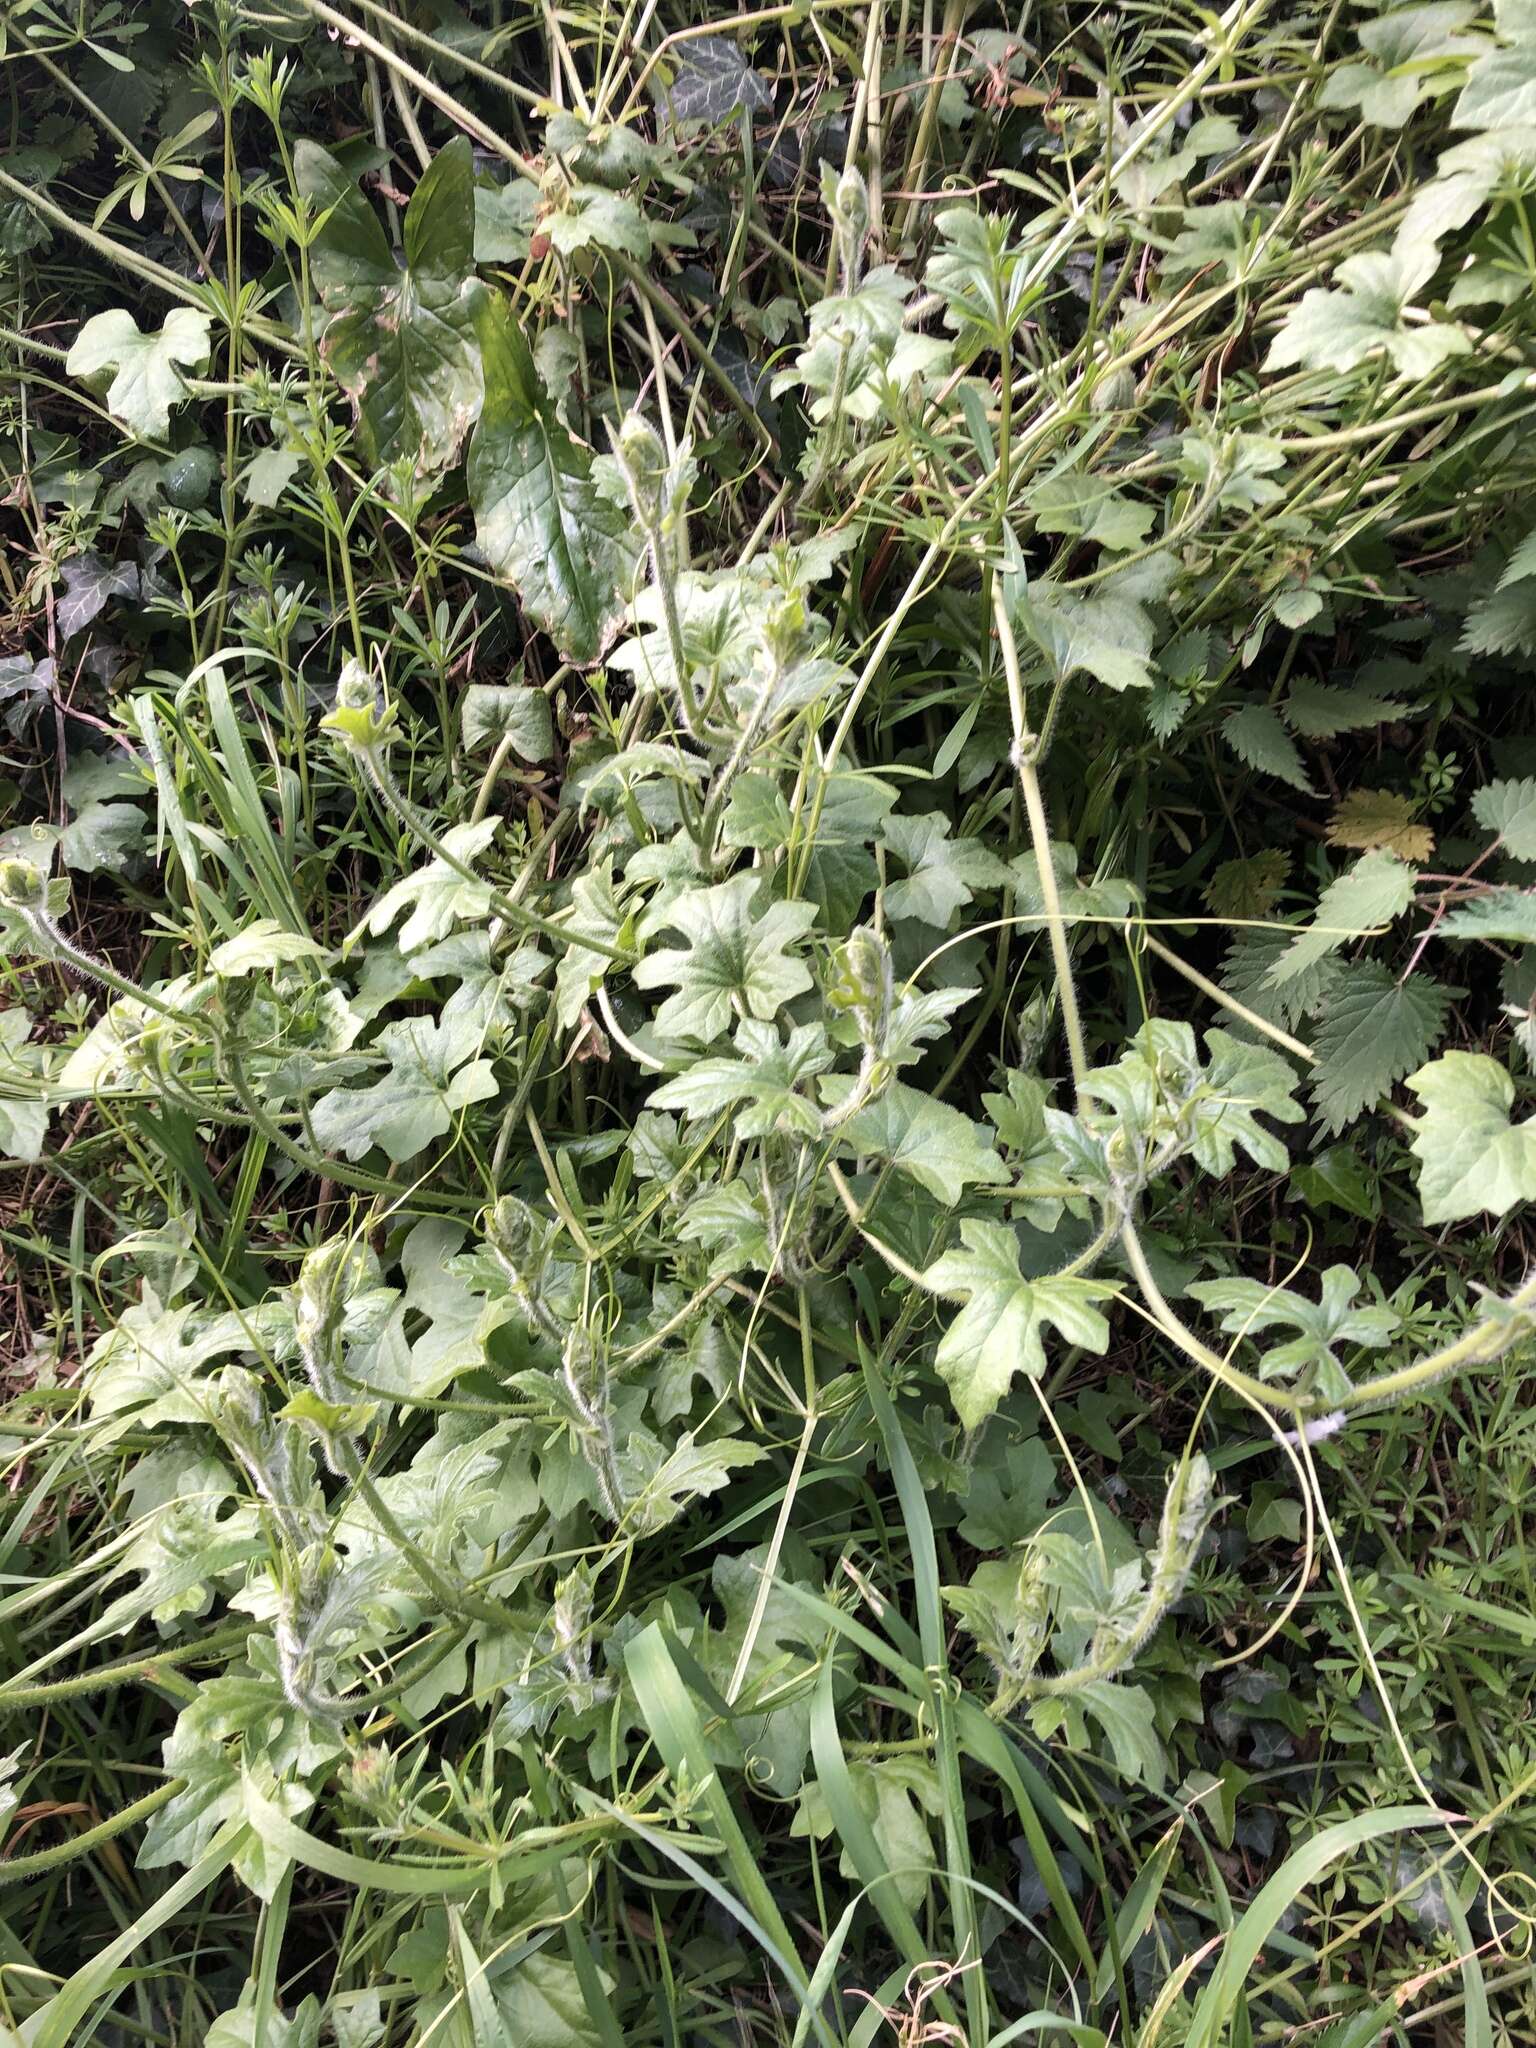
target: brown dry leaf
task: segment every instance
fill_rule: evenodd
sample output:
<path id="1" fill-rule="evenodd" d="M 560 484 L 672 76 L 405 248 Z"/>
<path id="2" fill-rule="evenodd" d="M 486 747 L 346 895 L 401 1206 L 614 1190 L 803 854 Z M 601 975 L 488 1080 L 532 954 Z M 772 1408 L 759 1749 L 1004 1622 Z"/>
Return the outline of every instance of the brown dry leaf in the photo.
<path id="1" fill-rule="evenodd" d="M 1415 821 L 1411 802 L 1404 796 L 1391 792 L 1363 789 L 1352 791 L 1339 805 L 1325 833 L 1330 844 L 1360 850 L 1387 850 L 1407 862 L 1422 863 L 1430 857 L 1434 846 L 1434 835 L 1428 826 Z"/>

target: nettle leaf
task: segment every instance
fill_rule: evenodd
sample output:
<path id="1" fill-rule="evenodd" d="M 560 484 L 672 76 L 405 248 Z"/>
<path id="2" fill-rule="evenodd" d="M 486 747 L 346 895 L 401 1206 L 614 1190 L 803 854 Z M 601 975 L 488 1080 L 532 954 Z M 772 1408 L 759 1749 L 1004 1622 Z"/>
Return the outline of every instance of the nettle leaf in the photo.
<path id="1" fill-rule="evenodd" d="M 1369 728 L 1410 715 L 1411 707 L 1401 700 L 1384 698 L 1360 686 L 1327 684 L 1304 678 L 1292 683 L 1283 705 L 1283 718 L 1292 729 L 1306 738 L 1327 739 L 1343 732 Z"/>
<path id="2" fill-rule="evenodd" d="M 168 432 L 170 408 L 189 397 L 182 371 L 201 372 L 207 365 L 210 349 L 211 316 L 188 306 L 172 309 L 157 334 L 142 334 L 129 311 L 118 307 L 93 316 L 82 327 L 66 358 L 66 372 L 94 385 L 105 382 L 107 410 L 138 438 L 163 439 Z"/>
<path id="3" fill-rule="evenodd" d="M 677 992 L 666 998 L 656 1015 L 656 1027 L 663 1035 L 711 1043 L 738 1017 L 772 1020 L 783 1005 L 812 986 L 811 972 L 788 951 L 817 921 L 814 906 L 801 902 L 763 901 L 764 877 L 748 871 L 712 887 L 684 891 L 665 906 L 657 922 L 682 934 L 689 944 L 648 954 L 634 967 L 633 980 L 644 990 L 675 983 Z"/>
<path id="4" fill-rule="evenodd" d="M 371 457 L 380 467 L 408 459 L 423 476 L 437 473 L 453 462 L 481 407 L 482 379 L 474 329 L 474 157 L 467 137 L 457 137 L 438 153 L 413 194 L 404 219 L 404 268 L 398 266 L 378 218 L 348 173 L 327 151 L 305 139 L 294 145 L 295 173 L 301 192 L 325 218 L 310 259 L 315 286 L 328 317 L 321 346 L 341 385 L 354 400 Z"/>
<path id="5" fill-rule="evenodd" d="M 1356 963 L 1328 989 L 1312 1039 L 1319 1062 L 1310 1087 L 1323 1130 L 1338 1134 L 1423 1061 L 1443 1031 L 1446 1013 L 1455 992 L 1423 974 L 1400 983 L 1382 964 L 1369 960 Z"/>
<path id="6" fill-rule="evenodd" d="M 1286 783 L 1305 794 L 1314 793 L 1299 749 L 1274 710 L 1265 705 L 1249 704 L 1229 715 L 1221 726 L 1223 740 L 1245 764 Z"/>
<path id="7" fill-rule="evenodd" d="M 1429 375 L 1451 357 L 1468 353 L 1473 345 L 1465 328 L 1443 320 L 1409 324 L 1403 317 L 1416 294 L 1434 273 L 1439 256 L 1433 245 L 1395 243 L 1389 251 L 1368 251 L 1347 258 L 1337 267 L 1338 289 L 1309 289 L 1287 316 L 1269 350 L 1265 366 L 1270 370 L 1299 367 L 1346 372 L 1383 353 L 1399 377 L 1412 380 Z"/>
<path id="8" fill-rule="evenodd" d="M 1277 987 L 1293 979 L 1348 942 L 1393 922 L 1412 902 L 1415 880 L 1414 871 L 1389 853 L 1370 852 L 1332 882 L 1321 894 L 1311 926 L 1293 939 L 1268 974 L 1269 985 Z"/>
<path id="9" fill-rule="evenodd" d="M 1494 588 L 1478 596 L 1468 610 L 1459 646 L 1476 654 L 1536 654 L 1536 560 L 1533 555 L 1531 535 L 1511 556 Z"/>
<path id="10" fill-rule="evenodd" d="M 1425 1106 L 1425 1114 L 1417 1120 L 1411 1148 L 1420 1163 L 1420 1199 L 1426 1225 L 1460 1220 L 1484 1212 L 1501 1215 L 1516 1203 L 1536 1199 L 1536 1117 L 1512 1125 L 1509 1113 L 1515 1097 L 1515 1084 L 1501 1064 L 1486 1055 L 1452 1051 L 1419 1069 L 1406 1084 Z"/>
<path id="11" fill-rule="evenodd" d="M 962 1248 L 942 1254 L 921 1276 L 927 1290 L 963 1305 L 940 1341 L 934 1363 L 949 1387 L 957 1413 L 966 1428 L 977 1428 L 998 1408 L 1018 1370 L 1037 1380 L 1045 1371 L 1044 1331 L 1052 1327 L 1068 1342 L 1102 1355 L 1109 1343 L 1109 1326 L 1096 1304 L 1115 1297 L 1115 1286 L 1079 1276 L 1024 1279 L 1020 1270 L 1018 1241 L 1010 1228 L 996 1223 L 965 1218 L 960 1225 Z"/>
<path id="12" fill-rule="evenodd" d="M 498 1092 L 493 1065 L 476 1056 L 478 1036 L 469 1020 L 416 1018 L 391 1023 L 379 1033 L 375 1048 L 389 1060 L 389 1071 L 368 1088 L 335 1088 L 315 1102 L 311 1117 L 315 1134 L 325 1148 L 356 1162 L 377 1143 L 397 1163 L 410 1158 L 450 1129 L 456 1116 L 471 1104 L 491 1098 Z"/>
<path id="13" fill-rule="evenodd" d="M 1006 1167 L 993 1148 L 985 1128 L 974 1123 L 960 1111 L 900 1082 L 889 1083 L 871 1103 L 836 1123 L 835 1134 L 840 1147 L 886 1160 L 951 1208 L 960 1201 L 968 1185 L 1003 1185 L 1010 1178 Z M 823 1099 L 835 1112 L 850 1099 L 858 1083 L 853 1075 L 828 1075 L 819 1083 Z"/>
<path id="14" fill-rule="evenodd" d="M 476 303 L 476 324 L 484 366 L 485 400 L 468 458 L 467 481 L 479 545 L 496 573 L 513 586 L 530 621 L 549 635 L 564 658 L 584 666 L 599 660 L 620 629 L 638 549 L 627 513 L 595 489 L 590 452 L 576 442 L 561 421 L 504 297 L 482 290 Z"/>
<path id="15" fill-rule="evenodd" d="M 1322 1273 L 1318 1302 L 1290 1289 L 1243 1278 L 1228 1278 L 1191 1282 L 1188 1292 L 1219 1317 L 1222 1333 L 1255 1339 L 1276 1326 L 1294 1328 L 1298 1334 L 1284 1344 L 1263 1348 L 1260 1363 L 1261 1378 L 1288 1378 L 1305 1371 L 1315 1371 L 1324 1398 L 1338 1399 L 1350 1385 L 1337 1349 L 1344 1344 L 1377 1349 L 1389 1342 L 1401 1321 L 1395 1312 L 1381 1304 L 1353 1305 L 1363 1283 L 1354 1268 L 1337 1263 Z"/>
<path id="16" fill-rule="evenodd" d="M 1493 888 L 1459 905 L 1445 916 L 1436 929 L 1437 937 L 1455 940 L 1477 940 L 1506 944 L 1536 943 L 1536 890 L 1524 890 L 1512 887 Z"/>
<path id="17" fill-rule="evenodd" d="M 705 1117 L 737 1104 L 747 1105 L 732 1120 L 732 1129 L 740 1137 L 758 1137 L 775 1130 L 813 1137 L 821 1127 L 821 1115 L 808 1093 L 806 1084 L 832 1064 L 833 1052 L 820 1025 L 795 1026 L 783 1043 L 775 1025 L 748 1018 L 740 1023 L 734 1040 L 740 1057 L 701 1059 L 652 1094 L 650 1107 L 681 1111 L 693 1118 Z"/>
<path id="18" fill-rule="evenodd" d="M 1329 844 L 1358 849 L 1389 851 L 1405 861 L 1420 863 L 1427 861 L 1434 850 L 1434 832 L 1415 819 L 1415 807 L 1409 799 L 1395 792 L 1355 789 L 1340 802 L 1326 830 Z"/>
<path id="19" fill-rule="evenodd" d="M 1496 780 L 1478 791 L 1472 799 L 1472 809 L 1479 823 L 1499 838 L 1510 853 L 1518 860 L 1536 860 L 1536 777 L 1518 780 Z"/>
<path id="20" fill-rule="evenodd" d="M 958 911 L 973 901 L 978 891 L 1002 888 L 1010 879 L 1008 866 L 977 839 L 950 839 L 951 820 L 939 812 L 914 816 L 889 816 L 882 827 L 881 840 L 908 870 L 906 879 L 887 882 L 884 893 L 885 910 L 892 919 L 913 918 L 946 930 Z"/>

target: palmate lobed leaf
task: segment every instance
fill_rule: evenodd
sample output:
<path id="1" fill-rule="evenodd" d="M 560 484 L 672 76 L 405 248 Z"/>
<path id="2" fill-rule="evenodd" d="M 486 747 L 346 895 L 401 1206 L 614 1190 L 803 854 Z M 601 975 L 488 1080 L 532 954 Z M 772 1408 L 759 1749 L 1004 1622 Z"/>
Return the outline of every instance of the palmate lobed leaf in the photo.
<path id="1" fill-rule="evenodd" d="M 1097 1304 L 1115 1297 L 1115 1285 L 1079 1276 L 1022 1277 L 1017 1243 L 1012 1231 L 996 1223 L 966 1218 L 960 1225 L 961 1248 L 944 1254 L 920 1276 L 927 1290 L 963 1304 L 940 1340 L 934 1364 L 949 1387 L 957 1414 L 966 1428 L 976 1428 L 994 1412 L 1020 1371 L 1037 1380 L 1045 1370 L 1044 1332 L 1050 1327 L 1068 1342 L 1100 1354 L 1108 1347 L 1109 1326 Z"/>
<path id="2" fill-rule="evenodd" d="M 1512 1124 L 1510 1113 L 1516 1090 L 1507 1070 L 1487 1055 L 1451 1050 L 1411 1075 L 1407 1084 L 1424 1106 L 1411 1147 L 1420 1164 L 1419 1193 L 1426 1225 L 1455 1221 L 1485 1212 L 1500 1215 L 1519 1202 L 1536 1200 L 1536 1117 Z"/>
<path id="3" fill-rule="evenodd" d="M 810 970 L 789 951 L 815 923 L 815 907 L 799 901 L 763 901 L 763 882 L 757 873 L 743 873 L 711 887 L 685 891 L 671 901 L 657 921 L 685 937 L 686 946 L 649 952 L 635 967 L 633 979 L 642 990 L 676 985 L 657 1010 L 656 1027 L 663 1035 L 709 1044 L 722 1035 L 735 1017 L 771 1021 L 782 1005 L 811 986 Z"/>
<path id="4" fill-rule="evenodd" d="M 211 347 L 211 316 L 194 308 L 179 306 L 168 313 L 158 333 L 142 334 L 129 311 L 118 308 L 92 316 L 81 328 L 64 363 L 69 374 L 92 382 L 108 375 L 106 398 L 110 413 L 139 438 L 158 439 L 168 434 L 170 409 L 187 398 L 184 373 L 205 368 Z"/>

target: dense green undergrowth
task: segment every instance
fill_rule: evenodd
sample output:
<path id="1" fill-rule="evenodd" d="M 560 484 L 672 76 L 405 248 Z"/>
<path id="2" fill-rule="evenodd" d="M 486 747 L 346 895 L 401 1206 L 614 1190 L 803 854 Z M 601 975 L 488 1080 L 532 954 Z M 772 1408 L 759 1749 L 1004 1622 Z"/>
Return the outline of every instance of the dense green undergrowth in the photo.
<path id="1" fill-rule="evenodd" d="M 957 0 L 804 0 L 732 14 L 652 0 L 527 12 L 498 0 L 9 0 L 0 23 L 5 653 L 0 658 L 0 1235 L 7 1308 L 0 1571 L 0 2038 L 31 2048 L 986 2044 L 1513 2043 L 1536 2039 L 1531 1347 L 1536 1045 L 1536 17 L 1529 2 L 990 10 Z"/>

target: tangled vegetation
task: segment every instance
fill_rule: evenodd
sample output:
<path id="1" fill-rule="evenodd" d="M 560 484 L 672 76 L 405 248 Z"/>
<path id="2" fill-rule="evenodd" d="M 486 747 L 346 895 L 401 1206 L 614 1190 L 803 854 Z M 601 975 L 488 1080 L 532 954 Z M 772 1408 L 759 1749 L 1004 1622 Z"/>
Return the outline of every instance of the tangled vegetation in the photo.
<path id="1" fill-rule="evenodd" d="M 1536 2035 L 1533 1268 L 1523 1212 L 1536 1181 L 1536 15 L 1529 0 L 990 8 L 960 0 L 796 0 L 731 13 L 664 0 L 6 0 L 0 226 L 5 641 L 0 663 L 0 1240 L 4 1244 L 0 2040 L 17 2048 L 608 2048 L 1072 2042 L 1079 2048 L 1528 2044 Z"/>

